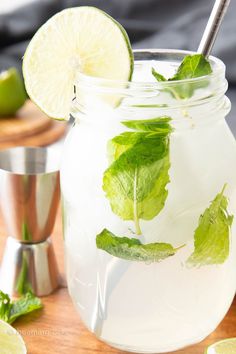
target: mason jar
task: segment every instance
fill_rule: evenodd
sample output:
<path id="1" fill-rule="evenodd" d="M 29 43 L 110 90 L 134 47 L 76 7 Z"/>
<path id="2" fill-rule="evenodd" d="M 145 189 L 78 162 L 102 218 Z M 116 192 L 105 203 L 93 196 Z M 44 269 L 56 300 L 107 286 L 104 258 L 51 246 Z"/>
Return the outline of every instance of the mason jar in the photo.
<path id="1" fill-rule="evenodd" d="M 199 342 L 213 331 L 225 316 L 234 297 L 236 284 L 236 250 L 234 217 L 236 210 L 236 142 L 224 118 L 230 110 L 230 103 L 225 94 L 227 87 L 224 64 L 214 56 L 209 58 L 213 72 L 207 76 L 179 81 L 167 81 L 159 82 L 151 75 L 152 67 L 164 75 L 171 77 L 182 60 L 189 52 L 173 50 L 143 50 L 134 52 L 135 63 L 132 82 L 110 81 L 78 74 L 75 85 L 76 96 L 73 103 L 74 124 L 66 140 L 63 152 L 61 172 L 61 185 L 63 197 L 65 250 L 69 292 L 82 320 L 87 328 L 103 341 L 114 347 L 132 352 L 145 353 L 160 353 L 172 351 Z"/>

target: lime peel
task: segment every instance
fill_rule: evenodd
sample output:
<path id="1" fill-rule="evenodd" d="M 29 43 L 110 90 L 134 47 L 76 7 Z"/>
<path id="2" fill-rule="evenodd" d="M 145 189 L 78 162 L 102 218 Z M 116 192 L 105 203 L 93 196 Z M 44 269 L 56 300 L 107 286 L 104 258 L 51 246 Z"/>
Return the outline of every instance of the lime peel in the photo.
<path id="1" fill-rule="evenodd" d="M 26 101 L 27 97 L 24 87 L 23 81 L 19 73 L 16 68 L 13 67 L 0 73 L 0 117 L 13 116 L 17 111 L 17 110 L 21 108 Z"/>
<path id="2" fill-rule="evenodd" d="M 19 332 L 16 331 L 12 326 L 1 320 L 0 321 L 0 350 L 1 354 L 26 354 L 27 352 L 25 344 Z"/>
<path id="3" fill-rule="evenodd" d="M 229 338 L 217 342 L 211 345 L 205 350 L 205 354 L 235 354 L 236 352 L 236 338 Z"/>

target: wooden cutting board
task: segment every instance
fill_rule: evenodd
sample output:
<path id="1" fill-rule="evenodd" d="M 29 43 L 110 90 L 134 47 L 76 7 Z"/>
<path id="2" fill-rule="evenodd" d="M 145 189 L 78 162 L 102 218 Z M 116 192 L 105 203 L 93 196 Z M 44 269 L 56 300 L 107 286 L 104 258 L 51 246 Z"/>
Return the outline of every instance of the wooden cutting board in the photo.
<path id="1" fill-rule="evenodd" d="M 38 108 L 35 104 L 28 100 L 24 106 L 20 109 L 14 117 L 0 118 L 0 149 L 9 147 L 14 146 L 41 146 L 48 145 L 56 141 L 62 137 L 66 133 L 67 124 L 63 122 L 58 122 L 51 119 Z"/>

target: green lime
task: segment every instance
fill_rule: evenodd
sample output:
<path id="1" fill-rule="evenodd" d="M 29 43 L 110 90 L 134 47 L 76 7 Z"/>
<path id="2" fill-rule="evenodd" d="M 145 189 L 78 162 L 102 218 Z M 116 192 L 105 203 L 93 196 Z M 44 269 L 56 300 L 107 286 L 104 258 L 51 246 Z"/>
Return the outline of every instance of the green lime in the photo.
<path id="1" fill-rule="evenodd" d="M 68 119 L 73 96 L 76 73 L 79 72 L 91 76 L 114 80 L 125 81 L 130 80 L 133 69 L 133 56 L 131 46 L 127 35 L 123 27 L 107 14 L 94 7 L 83 6 L 79 7 L 66 9 L 56 14 L 50 19 L 36 32 L 29 45 L 24 56 L 23 63 L 23 73 L 27 92 L 32 100 L 49 116 L 56 119 Z M 116 102 L 111 102 L 115 105 Z"/>
<path id="2" fill-rule="evenodd" d="M 236 354 L 236 338 L 229 338 L 231 339 L 227 339 L 219 341 L 213 344 L 206 349 L 205 354 Z"/>
<path id="3" fill-rule="evenodd" d="M 24 87 L 23 81 L 20 76 L 18 72 L 15 68 L 11 68 L 7 70 L 0 73 L 0 116 L 7 116 L 14 115 L 19 108 L 23 105 L 27 97 Z"/>
<path id="4" fill-rule="evenodd" d="M 3 354 L 26 354 L 27 352 L 25 344 L 20 334 L 11 326 L 5 322 L 1 320 L 0 321 L 0 353 Z"/>

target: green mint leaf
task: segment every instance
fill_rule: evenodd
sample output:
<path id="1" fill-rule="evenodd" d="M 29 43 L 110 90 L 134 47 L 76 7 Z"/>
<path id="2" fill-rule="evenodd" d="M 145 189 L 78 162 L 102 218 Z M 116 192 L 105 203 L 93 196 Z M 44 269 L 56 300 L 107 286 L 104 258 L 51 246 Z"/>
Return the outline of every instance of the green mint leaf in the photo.
<path id="1" fill-rule="evenodd" d="M 170 256 L 172 256 L 177 252 L 179 248 L 174 248 L 171 244 L 165 243 L 158 243 L 142 244 L 138 239 L 125 237 L 118 237 L 108 230 L 104 229 L 101 233 L 96 236 L 96 244 L 98 249 L 101 249 L 114 256 L 122 259 L 127 260 L 143 262 L 158 262 L 163 260 Z"/>
<path id="2" fill-rule="evenodd" d="M 133 146 L 137 141 L 141 141 L 142 137 L 141 134 L 132 135 L 134 134 L 130 132 L 125 132 L 115 137 L 109 141 L 108 140 L 107 148 L 107 152 L 109 163 L 110 164 L 111 164 L 116 160 L 127 150 Z"/>
<path id="3" fill-rule="evenodd" d="M 141 233 L 139 223 L 139 219 L 149 220 L 155 217 L 163 208 L 168 193 L 165 187 L 169 181 L 169 175 L 168 173 L 170 165 L 169 158 L 169 135 L 172 130 L 165 117 L 161 133 L 161 125 L 158 120 L 157 125 L 153 124 L 153 119 L 144 121 L 122 122 L 127 126 L 137 129 L 146 130 L 141 132 L 125 132 L 113 138 L 108 145 L 108 152 L 110 165 L 104 173 L 103 182 L 103 188 L 110 203 L 113 212 L 124 220 L 134 220 L 137 235 Z"/>
<path id="4" fill-rule="evenodd" d="M 132 107 L 141 108 L 161 108 L 168 107 L 168 105 L 166 104 L 136 104 L 132 105 Z"/>
<path id="5" fill-rule="evenodd" d="M 171 133 L 173 129 L 171 128 L 170 124 L 171 118 L 166 116 L 162 116 L 164 117 L 160 117 L 147 120 L 141 120 L 123 121 L 122 124 L 131 129 L 143 131 L 151 131 L 156 133 L 165 134 Z"/>
<path id="6" fill-rule="evenodd" d="M 167 80 L 164 76 L 159 73 L 153 68 L 152 69 L 152 74 L 156 79 L 156 80 L 160 82 L 164 81 L 168 81 Z"/>
<path id="7" fill-rule="evenodd" d="M 185 57 L 178 69 L 176 74 L 174 76 L 170 81 L 183 80 L 189 79 L 196 78 L 208 75 L 212 73 L 212 70 L 209 61 L 201 54 L 196 54 L 194 55 L 189 55 Z M 206 87 L 208 84 L 208 79 L 201 82 L 197 82 L 185 83 L 181 85 L 179 83 L 176 87 L 172 87 L 172 90 L 174 90 L 174 94 L 181 99 L 190 98 L 193 94 L 196 89 Z"/>
<path id="8" fill-rule="evenodd" d="M 177 71 L 175 75 L 167 80 L 160 74 L 159 74 L 152 68 L 152 73 L 155 78 L 159 81 L 169 81 L 171 82 L 176 81 L 196 78 L 208 75 L 212 73 L 211 65 L 207 59 L 201 54 L 196 54 L 192 55 L 188 55 L 184 58 Z M 171 85 L 170 87 L 166 87 L 165 91 L 167 91 L 171 93 L 174 98 L 179 99 L 183 99 L 190 98 L 193 94 L 196 89 L 205 87 L 209 84 L 207 79 L 201 82 L 186 82 L 182 84 L 179 83 L 175 85 Z"/>
<path id="9" fill-rule="evenodd" d="M 188 55 L 184 58 L 177 71 L 175 75 L 170 79 L 169 78 L 170 81 L 179 80 L 183 80 L 188 79 L 195 78 L 211 74 L 212 70 L 209 61 L 201 54 L 196 54 L 192 55 Z"/>
<path id="10" fill-rule="evenodd" d="M 12 323 L 19 317 L 26 314 L 38 309 L 42 308 L 42 304 L 40 299 L 36 297 L 31 293 L 27 293 L 26 295 L 15 301 L 11 301 L 10 297 L 6 294 L 1 291 L 0 292 L 0 319 L 11 324 Z"/>
<path id="11" fill-rule="evenodd" d="M 42 308 L 42 304 L 41 300 L 29 292 L 25 295 L 19 299 L 13 302 L 11 308 L 8 322 L 10 323 L 14 322 L 17 318 L 23 315 L 25 315 L 31 312 Z"/>
<path id="12" fill-rule="evenodd" d="M 0 319 L 6 322 L 8 322 L 12 305 L 9 296 L 1 291 L 0 292 Z"/>
<path id="13" fill-rule="evenodd" d="M 187 265 L 200 267 L 201 266 L 216 264 L 223 264 L 228 257 L 230 242 L 229 238 L 231 225 L 233 221 L 233 216 L 229 215 L 227 209 L 228 203 L 227 199 L 223 194 L 225 187 L 224 185 L 223 190 L 219 193 L 200 217 L 198 226 L 194 235 L 194 251 L 187 261 Z"/>

